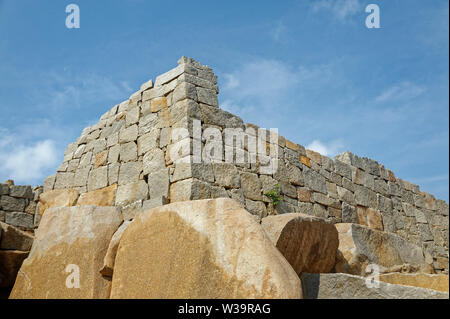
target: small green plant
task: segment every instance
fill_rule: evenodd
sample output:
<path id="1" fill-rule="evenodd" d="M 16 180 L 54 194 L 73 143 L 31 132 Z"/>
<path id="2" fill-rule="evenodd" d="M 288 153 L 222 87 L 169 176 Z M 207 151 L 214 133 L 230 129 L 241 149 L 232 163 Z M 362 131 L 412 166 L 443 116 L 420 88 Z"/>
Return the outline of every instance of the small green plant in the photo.
<path id="1" fill-rule="evenodd" d="M 269 197 L 271 199 L 274 206 L 274 207 L 282 200 L 280 194 L 280 188 L 279 184 L 276 184 L 275 189 L 269 191 L 265 193 L 265 196 Z"/>

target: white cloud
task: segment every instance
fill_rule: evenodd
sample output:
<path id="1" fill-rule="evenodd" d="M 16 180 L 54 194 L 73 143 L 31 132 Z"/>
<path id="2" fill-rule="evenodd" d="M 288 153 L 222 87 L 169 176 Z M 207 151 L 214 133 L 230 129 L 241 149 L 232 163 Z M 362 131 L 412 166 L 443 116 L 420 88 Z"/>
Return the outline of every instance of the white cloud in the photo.
<path id="1" fill-rule="evenodd" d="M 0 144 L 0 161 L 3 165 L 0 165 L 0 181 L 9 179 L 13 179 L 18 184 L 38 184 L 42 185 L 43 179 L 54 172 L 62 156 L 62 152 L 61 148 L 56 140 L 48 138 L 44 138 L 32 130 L 22 129 L 22 127 L 17 127 L 17 132 L 21 132 L 21 134 L 14 134 L 4 128 L 0 127 L 0 133 L 2 137 Z M 46 123 L 38 124 L 29 123 L 30 127 L 39 128 L 44 128 Z M 59 130 L 50 128 L 47 130 L 50 134 L 57 131 Z"/>
<path id="2" fill-rule="evenodd" d="M 406 81 L 407 82 L 402 82 L 395 85 L 387 89 L 378 96 L 375 100 L 377 102 L 384 102 L 392 100 L 407 100 L 412 99 L 422 94 L 425 90 L 425 88 L 414 84 L 410 82 Z"/>
<path id="3" fill-rule="evenodd" d="M 336 155 L 341 153 L 344 149 L 344 144 L 339 140 L 331 141 L 327 143 L 324 143 L 319 140 L 313 140 L 310 144 L 306 146 L 306 148 L 317 152 L 321 154 L 322 155 L 332 157 Z"/>
<path id="4" fill-rule="evenodd" d="M 330 11 L 338 20 L 343 21 L 361 11 L 362 9 L 360 4 L 358 0 L 317 0 L 312 3 L 311 7 L 314 12 L 325 10 Z"/>
<path id="5" fill-rule="evenodd" d="M 12 179 L 19 183 L 26 183 L 31 180 L 33 181 L 42 180 L 45 176 L 45 170 L 54 167 L 57 163 L 57 150 L 55 144 L 52 140 L 43 140 L 28 146 L 24 145 L 11 145 L 8 147 L 0 147 L 0 161 L 2 162 L 2 166 L 0 169 L 0 175 L 5 179 Z"/>

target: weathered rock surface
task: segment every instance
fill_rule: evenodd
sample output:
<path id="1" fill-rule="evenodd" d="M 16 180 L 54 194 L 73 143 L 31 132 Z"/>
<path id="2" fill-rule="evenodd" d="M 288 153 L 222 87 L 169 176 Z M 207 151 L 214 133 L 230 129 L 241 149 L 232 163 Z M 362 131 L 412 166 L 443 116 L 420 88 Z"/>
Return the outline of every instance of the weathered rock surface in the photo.
<path id="1" fill-rule="evenodd" d="M 29 251 L 31 248 L 33 242 L 34 236 L 27 232 L 22 231 L 16 227 L 0 222 L 0 249 L 6 250 L 10 250 Z"/>
<path id="2" fill-rule="evenodd" d="M 74 207 L 57 207 L 48 209 L 43 216 L 39 227 L 36 233 L 34 242 L 29 256 L 23 263 L 10 296 L 12 298 L 108 298 L 110 282 L 101 276 L 100 271 L 111 238 L 121 223 L 120 210 L 114 207 L 76 206 Z M 75 284 L 76 270 L 69 265 L 75 265 L 79 270 L 79 288 L 72 288 L 71 284 Z"/>
<path id="3" fill-rule="evenodd" d="M 105 256 L 103 266 L 99 273 L 105 276 L 112 277 L 115 259 L 121 238 L 124 232 L 132 221 L 125 220 L 122 224 L 113 235 L 109 244 L 107 252 Z"/>
<path id="4" fill-rule="evenodd" d="M 340 273 L 330 274 L 310 274 L 304 273 L 301 277 L 303 289 L 303 295 L 305 299 L 448 299 L 450 294 L 434 290 L 409 286 L 397 285 L 381 282 L 372 281 L 373 286 L 366 284 L 367 278 L 358 276 Z M 375 284 L 379 285 L 376 288 Z"/>
<path id="5" fill-rule="evenodd" d="M 40 195 L 40 214 L 43 215 L 48 208 L 55 207 L 69 207 L 75 205 L 79 194 L 77 190 L 71 189 L 58 189 L 45 192 Z"/>
<path id="6" fill-rule="evenodd" d="M 411 274 L 397 273 L 390 273 L 388 274 L 381 274 L 379 277 L 380 281 L 387 282 L 387 283 L 418 287 L 436 290 L 449 293 L 449 276 L 445 274 L 435 274 L 415 273 Z"/>
<path id="7" fill-rule="evenodd" d="M 338 237 L 338 233 L 334 225 L 329 221 L 325 219 L 298 213 L 289 213 L 275 216 L 270 216 L 263 218 L 261 224 L 267 234 L 274 244 L 292 266 L 297 273 L 307 272 L 310 273 L 326 273 L 331 271 L 334 265 L 336 252 L 339 245 Z"/>
<path id="8" fill-rule="evenodd" d="M 216 199 L 174 203 L 142 212 L 135 219 L 128 227 L 121 238 L 115 262 L 111 293 L 111 298 L 302 298 L 300 280 L 288 262 L 273 245 L 259 224 L 238 204 L 232 199 Z"/>
<path id="9" fill-rule="evenodd" d="M 358 224 L 342 223 L 336 225 L 339 235 L 339 251 L 337 261 L 335 267 L 336 272 L 340 272 L 360 275 L 364 275 L 366 267 L 370 264 L 375 264 L 387 268 L 399 265 L 408 264 L 424 271 L 428 271 L 430 266 L 426 263 L 424 254 L 421 248 L 413 244 L 394 234 L 376 230 Z"/>

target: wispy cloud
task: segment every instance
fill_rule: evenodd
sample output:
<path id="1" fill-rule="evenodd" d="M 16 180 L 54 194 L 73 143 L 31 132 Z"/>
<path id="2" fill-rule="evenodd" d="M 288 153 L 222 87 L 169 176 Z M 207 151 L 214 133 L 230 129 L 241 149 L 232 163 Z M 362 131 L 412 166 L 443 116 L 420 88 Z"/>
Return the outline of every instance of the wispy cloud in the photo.
<path id="1" fill-rule="evenodd" d="M 361 6 L 358 0 L 318 0 L 311 3 L 311 8 L 313 12 L 324 11 L 322 10 L 329 11 L 340 21 L 344 21 L 348 18 L 351 17 L 361 11 Z"/>
<path id="2" fill-rule="evenodd" d="M 422 94 L 425 90 L 425 88 L 410 82 L 401 82 L 387 89 L 383 92 L 376 98 L 376 102 L 383 102 L 393 100 L 409 100 L 417 97 Z"/>
<path id="3" fill-rule="evenodd" d="M 324 83 L 332 82 L 333 73 L 333 69 L 330 65 L 300 66 L 293 66 L 287 63 L 271 59 L 265 59 L 257 58 L 250 62 L 240 64 L 234 71 L 223 75 L 224 80 L 220 97 L 224 99 L 220 106 L 230 111 L 242 114 L 246 113 L 250 109 L 257 109 L 261 111 L 274 111 L 286 106 L 286 103 L 292 104 L 301 100 L 299 97 L 303 94 L 318 91 L 322 91 Z"/>
<path id="4" fill-rule="evenodd" d="M 308 149 L 318 152 L 323 155 L 326 156 L 332 157 L 343 152 L 344 148 L 344 144 L 341 140 L 337 140 L 331 141 L 326 143 L 319 140 L 315 140 L 305 147 Z"/>
<path id="5" fill-rule="evenodd" d="M 67 109 L 67 105 L 73 108 L 80 108 L 87 104 L 100 99 L 107 101 L 119 101 L 127 97 L 132 91 L 129 84 L 125 81 L 116 81 L 106 76 L 94 73 L 83 74 L 71 72 L 67 69 L 60 73 L 53 71 L 43 75 L 43 87 L 41 86 L 39 91 L 34 91 L 33 99 L 42 105 L 56 109 Z"/>

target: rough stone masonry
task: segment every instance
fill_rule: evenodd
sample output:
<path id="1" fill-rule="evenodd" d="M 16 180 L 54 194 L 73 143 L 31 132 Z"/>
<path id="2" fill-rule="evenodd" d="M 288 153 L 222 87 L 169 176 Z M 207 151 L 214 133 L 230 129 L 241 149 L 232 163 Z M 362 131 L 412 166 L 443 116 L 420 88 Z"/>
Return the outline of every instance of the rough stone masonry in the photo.
<path id="1" fill-rule="evenodd" d="M 418 186 L 401 179 L 376 161 L 346 152 L 332 159 L 305 148 L 278 135 L 273 140 L 273 133 L 244 122 L 238 117 L 219 108 L 217 79 L 212 69 L 186 57 L 181 57 L 176 68 L 145 83 L 128 99 L 106 112 L 95 125 L 85 128 L 78 139 L 67 147 L 63 162 L 55 174 L 45 179 L 44 192 L 40 197 L 40 215 L 47 207 L 80 205 L 119 206 L 125 220 L 132 220 L 138 208 L 150 208 L 181 201 L 225 197 L 234 199 L 260 220 L 270 212 L 270 199 L 263 194 L 280 185 L 282 201 L 275 207 L 278 214 L 298 212 L 328 219 L 335 223 L 352 223 L 364 225 L 373 229 L 396 234 L 422 248 L 434 271 L 448 273 L 448 235 L 449 207 L 447 203 L 421 191 Z M 2 187 L 1 209 L 12 219 L 14 214 L 8 212 L 23 211 L 30 198 L 15 197 Z M 241 133 L 231 140 L 225 136 L 228 128 Z M 256 151 L 250 140 L 261 140 L 265 142 L 259 144 Z M 243 154 L 244 162 L 229 160 L 234 159 Z M 267 156 L 261 156 L 261 147 L 267 149 Z M 262 170 L 272 164 L 276 170 Z M 201 157 L 196 150 L 196 145 L 201 147 Z M 211 147 L 211 140 L 217 141 L 213 145 L 222 147 Z"/>

